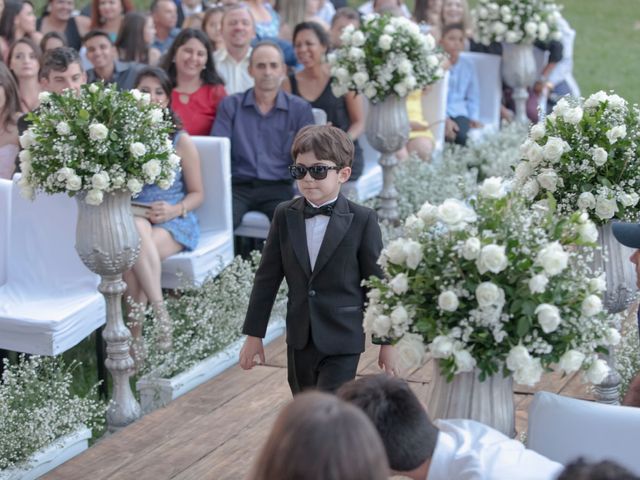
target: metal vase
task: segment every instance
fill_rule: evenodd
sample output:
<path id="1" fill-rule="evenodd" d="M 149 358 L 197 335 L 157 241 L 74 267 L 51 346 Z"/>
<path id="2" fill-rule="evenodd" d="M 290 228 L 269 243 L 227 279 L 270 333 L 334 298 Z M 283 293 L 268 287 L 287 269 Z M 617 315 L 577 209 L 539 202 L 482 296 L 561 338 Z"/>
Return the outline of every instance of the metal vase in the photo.
<path id="1" fill-rule="evenodd" d="M 366 119 L 365 133 L 371 146 L 382 154 L 379 161 L 383 172 L 383 187 L 380 197 L 380 206 L 378 211 L 380 218 L 394 224 L 399 223 L 399 216 L 397 200 L 397 191 L 394 184 L 394 169 L 398 162 L 395 153 L 406 145 L 409 138 L 410 126 L 406 106 L 406 99 L 393 95 L 381 102 L 369 105 L 369 109 Z"/>
<path id="2" fill-rule="evenodd" d="M 107 344 L 107 357 L 105 364 L 113 379 L 113 389 L 111 401 L 107 411 L 107 423 L 109 430 L 114 431 L 131 423 L 140 417 L 141 409 L 131 390 L 129 379 L 133 374 L 134 364 L 129 352 L 131 334 L 123 322 L 121 300 L 127 286 L 122 279 L 122 273 L 132 267 L 138 257 L 140 249 L 140 239 L 133 218 L 130 205 L 131 195 L 127 190 L 105 194 L 103 202 L 97 206 L 88 205 L 85 200 L 86 194 L 82 192 L 76 196 L 78 205 L 78 218 L 76 236 L 76 251 L 85 265 L 93 272 L 101 276 L 101 282 L 98 289 L 104 296 L 106 301 L 107 322 L 102 334 Z"/>
<path id="3" fill-rule="evenodd" d="M 519 44 L 503 43 L 502 68 L 502 77 L 506 84 L 513 88 L 513 97 L 516 109 L 516 120 L 524 124 L 528 123 L 526 111 L 526 104 L 528 97 L 528 93 L 527 89 L 533 85 L 536 79 L 537 73 L 537 68 L 532 44 Z"/>
<path id="4" fill-rule="evenodd" d="M 433 361 L 434 368 L 427 406 L 427 412 L 431 418 L 454 419 L 454 418 L 471 419 L 493 427 L 511 438 L 515 437 L 515 408 L 513 394 L 513 380 L 511 376 L 505 377 L 501 374 L 493 375 L 481 383 L 478 378 L 480 371 L 476 368 L 471 372 L 456 374 L 451 382 L 447 382 L 446 378 L 442 375 L 438 363 Z"/>

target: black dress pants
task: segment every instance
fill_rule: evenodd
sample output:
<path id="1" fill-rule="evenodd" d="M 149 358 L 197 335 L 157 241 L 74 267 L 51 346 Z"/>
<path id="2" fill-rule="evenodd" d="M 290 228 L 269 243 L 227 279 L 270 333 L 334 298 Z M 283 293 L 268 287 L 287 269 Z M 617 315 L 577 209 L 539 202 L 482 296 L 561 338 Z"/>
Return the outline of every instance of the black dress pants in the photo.
<path id="1" fill-rule="evenodd" d="M 294 194 L 292 183 L 289 181 L 270 181 L 254 180 L 256 181 L 238 182 L 233 181 L 232 188 L 232 193 L 233 225 L 234 229 L 239 226 L 245 213 L 249 211 L 259 211 L 267 215 L 271 221 L 277 205 L 285 201 L 292 199 Z"/>

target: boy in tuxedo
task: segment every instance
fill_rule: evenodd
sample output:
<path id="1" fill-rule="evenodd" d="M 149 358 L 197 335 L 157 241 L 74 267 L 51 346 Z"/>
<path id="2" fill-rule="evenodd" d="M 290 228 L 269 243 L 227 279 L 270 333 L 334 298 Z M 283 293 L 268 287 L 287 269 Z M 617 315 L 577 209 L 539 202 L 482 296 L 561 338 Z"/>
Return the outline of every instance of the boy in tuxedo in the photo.
<path id="1" fill-rule="evenodd" d="M 294 395 L 310 387 L 332 392 L 344 383 L 355 378 L 358 362 L 365 345 L 365 335 L 362 327 L 365 292 L 361 282 L 372 275 L 381 276 L 382 272 L 377 262 L 382 246 L 381 233 L 375 212 L 348 200 L 340 194 L 340 186 L 349 179 L 355 146 L 346 133 L 334 126 L 305 126 L 295 137 L 292 148 L 292 157 L 295 163 L 289 167 L 291 176 L 296 180 L 301 197 L 280 204 L 275 212 L 260 264 L 256 274 L 243 329 L 247 337 L 240 353 L 240 364 L 243 369 L 249 369 L 256 365 L 255 356 L 265 362 L 262 340 L 265 334 L 271 310 L 282 279 L 286 278 L 289 289 L 287 312 L 287 357 L 289 385 Z M 396 373 L 395 353 L 391 345 L 380 345 L 379 366 L 392 374 Z"/>

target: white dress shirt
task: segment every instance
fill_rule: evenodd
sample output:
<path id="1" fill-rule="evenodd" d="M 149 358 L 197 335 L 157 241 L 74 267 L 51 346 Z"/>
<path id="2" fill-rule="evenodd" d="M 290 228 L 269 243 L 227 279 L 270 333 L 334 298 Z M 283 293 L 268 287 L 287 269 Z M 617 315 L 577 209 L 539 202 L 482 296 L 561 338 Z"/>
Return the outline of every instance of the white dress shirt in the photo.
<path id="1" fill-rule="evenodd" d="M 375 13 L 373 7 L 373 1 L 367 1 L 358 8 L 359 13 L 364 16 L 370 14 Z M 408 8 L 404 1 L 400 6 L 403 15 L 407 18 L 411 19 L 411 13 Z"/>
<path id="2" fill-rule="evenodd" d="M 431 460 L 427 480 L 548 480 L 555 479 L 563 469 L 562 465 L 526 448 L 520 441 L 511 439 L 496 430 L 481 423 L 470 420 L 455 419 L 457 420 L 436 420 L 434 423 L 440 431 L 434 453 Z"/>
<path id="3" fill-rule="evenodd" d="M 318 255 L 320 248 L 322 244 L 330 218 L 329 216 L 319 214 L 305 220 L 307 245 L 310 262 L 312 271 L 313 271 Z M 318 208 L 336 201 L 337 197 L 318 206 L 306 200 L 313 207 Z"/>
<path id="4" fill-rule="evenodd" d="M 217 72 L 225 82 L 225 89 L 228 95 L 243 92 L 254 86 L 254 79 L 250 76 L 248 71 L 250 54 L 252 49 L 249 48 L 244 58 L 238 63 L 224 47 L 214 52 L 214 61 Z"/>

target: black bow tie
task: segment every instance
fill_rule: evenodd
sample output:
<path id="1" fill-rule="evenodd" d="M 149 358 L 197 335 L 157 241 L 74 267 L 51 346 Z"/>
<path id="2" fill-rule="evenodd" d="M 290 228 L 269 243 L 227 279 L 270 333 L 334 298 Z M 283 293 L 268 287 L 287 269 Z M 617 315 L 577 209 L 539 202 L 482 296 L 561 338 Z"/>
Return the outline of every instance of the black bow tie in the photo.
<path id="1" fill-rule="evenodd" d="M 314 207 L 308 203 L 305 203 L 303 213 L 305 219 L 311 218 L 317 215 L 331 216 L 333 212 L 336 202 L 332 202 L 332 203 L 324 205 L 320 207 Z"/>

